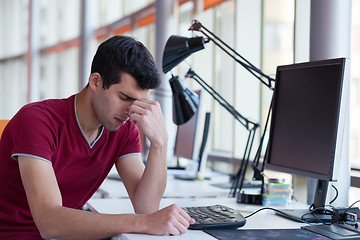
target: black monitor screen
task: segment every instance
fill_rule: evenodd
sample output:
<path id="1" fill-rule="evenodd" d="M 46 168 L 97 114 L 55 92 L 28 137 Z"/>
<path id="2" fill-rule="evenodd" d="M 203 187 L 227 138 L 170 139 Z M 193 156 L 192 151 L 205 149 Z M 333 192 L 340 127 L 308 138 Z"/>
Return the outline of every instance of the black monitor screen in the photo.
<path id="1" fill-rule="evenodd" d="M 277 67 L 276 82 L 272 107 L 272 116 L 267 154 L 265 166 L 269 169 L 310 177 L 322 180 L 333 180 L 333 172 L 339 115 L 344 63 L 344 58 L 302 63 Z"/>

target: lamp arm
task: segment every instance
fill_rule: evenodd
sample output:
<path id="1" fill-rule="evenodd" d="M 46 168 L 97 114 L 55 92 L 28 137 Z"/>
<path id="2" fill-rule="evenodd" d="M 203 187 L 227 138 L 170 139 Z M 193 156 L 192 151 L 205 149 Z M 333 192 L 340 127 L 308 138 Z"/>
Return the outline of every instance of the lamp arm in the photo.
<path id="1" fill-rule="evenodd" d="M 275 80 L 269 76 L 264 73 L 259 69 L 252 64 L 246 59 L 237 52 L 212 32 L 202 25 L 199 21 L 195 20 L 194 20 L 191 27 L 188 29 L 194 31 L 199 31 L 203 34 L 217 46 L 219 47 L 226 53 L 242 66 L 260 81 L 270 89 L 273 90 L 272 82 L 275 82 Z M 269 82 L 265 82 L 262 78 L 262 77 L 266 78 Z M 231 51 L 233 54 L 229 53 Z"/>
<path id="2" fill-rule="evenodd" d="M 254 130 L 250 130 L 248 136 L 246 145 L 242 161 L 241 162 L 240 167 L 235 177 L 231 187 L 230 190 L 229 195 L 230 197 L 234 197 L 236 196 L 236 192 L 241 190 L 242 189 L 245 176 L 249 161 L 256 132 L 256 129 L 252 129 Z"/>
<path id="3" fill-rule="evenodd" d="M 238 121 L 248 130 L 248 136 L 240 169 L 237 174 L 230 190 L 229 196 L 235 197 L 237 190 L 242 188 L 245 177 L 246 170 L 249 162 L 253 144 L 256 133 L 256 131 L 259 126 L 259 124 L 249 120 L 243 116 L 231 105 L 218 93 L 190 68 L 185 76 L 193 79 L 205 90 L 222 106 Z"/>
<path id="4" fill-rule="evenodd" d="M 260 126 L 259 123 L 254 122 L 246 118 L 242 115 L 231 105 L 217 92 L 209 85 L 198 75 L 190 68 L 187 73 L 185 77 L 192 78 L 214 98 L 218 103 L 222 106 L 238 121 L 248 130 L 256 129 Z"/>
<path id="5" fill-rule="evenodd" d="M 265 162 L 265 158 L 263 161 L 260 168 L 260 159 L 261 151 L 263 147 L 265 136 L 270 120 L 271 110 L 272 112 L 273 95 L 270 104 L 270 106 L 268 111 L 266 120 L 263 133 L 260 140 L 260 144 L 257 151 L 253 162 L 252 167 L 254 171 L 253 180 L 262 180 L 264 176 L 263 171 L 264 173 Z M 266 155 L 267 150 L 267 146 L 266 145 L 265 153 Z"/>

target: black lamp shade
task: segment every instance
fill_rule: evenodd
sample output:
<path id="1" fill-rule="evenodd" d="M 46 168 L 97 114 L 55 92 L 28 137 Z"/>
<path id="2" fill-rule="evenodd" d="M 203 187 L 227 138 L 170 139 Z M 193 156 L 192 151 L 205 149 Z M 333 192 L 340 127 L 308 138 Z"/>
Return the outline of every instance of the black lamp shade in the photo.
<path id="1" fill-rule="evenodd" d="M 176 125 L 180 125 L 183 124 L 189 120 L 194 114 L 197 110 L 199 102 L 199 101 L 198 97 L 191 92 L 191 91 L 184 87 L 180 80 L 178 76 L 171 76 L 173 77 L 169 80 L 170 84 L 173 94 L 173 121 Z"/>
<path id="2" fill-rule="evenodd" d="M 197 37 L 189 38 L 173 35 L 167 40 L 167 42 L 164 49 L 162 67 L 164 73 L 167 73 L 169 71 L 193 53 L 202 49 L 204 49 L 204 42 L 205 42 L 203 37 Z"/>

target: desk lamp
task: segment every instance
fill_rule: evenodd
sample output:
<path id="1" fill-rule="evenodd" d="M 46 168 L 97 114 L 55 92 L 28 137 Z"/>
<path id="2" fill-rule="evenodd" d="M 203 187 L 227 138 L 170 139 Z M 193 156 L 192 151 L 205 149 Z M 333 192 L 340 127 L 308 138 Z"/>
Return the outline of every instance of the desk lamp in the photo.
<path id="1" fill-rule="evenodd" d="M 172 35 L 168 40 L 165 47 L 163 55 L 163 72 L 166 73 L 168 72 L 193 53 L 198 51 L 204 49 L 204 43 L 209 41 L 205 41 L 203 37 L 199 37 L 189 38 L 184 37 L 175 35 Z"/>
<path id="2" fill-rule="evenodd" d="M 173 95 L 173 121 L 176 125 L 180 125 L 185 123 L 186 122 L 193 116 L 196 111 L 198 107 L 199 101 L 198 97 L 191 92 L 191 91 L 184 87 L 178 76 L 172 76 L 170 80 L 169 81 L 172 91 Z"/>
<path id="3" fill-rule="evenodd" d="M 275 80 L 264 73 L 253 65 L 213 33 L 206 28 L 198 21 L 195 19 L 189 29 L 191 31 L 199 31 L 208 38 L 196 37 L 189 38 L 173 35 L 168 40 L 164 48 L 162 68 L 163 72 L 166 73 L 176 66 L 191 54 L 203 49 L 205 43 L 212 42 L 219 47 L 271 90 L 273 90 L 272 84 Z M 198 75 L 190 68 L 186 74 L 185 77 L 193 79 L 203 88 L 223 107 L 242 125 L 246 128 L 249 132 L 243 157 L 243 160 L 232 185 L 229 195 L 235 197 L 237 191 L 240 191 L 242 187 L 256 131 L 260 127 L 259 123 L 251 121 L 243 116 L 219 94 Z M 259 147 L 253 162 L 254 175 L 253 179 L 264 181 L 262 171 L 263 173 L 264 166 L 260 169 L 258 168 L 261 150 L 263 146 L 264 137 L 268 121 L 266 121 L 265 130 L 261 138 Z M 178 125 L 185 123 L 185 122 L 179 121 L 174 117 L 174 123 Z M 173 96 L 176 95 L 178 91 L 187 92 L 182 90 L 175 90 L 172 85 Z M 174 103 L 174 116 L 180 111 Z M 180 78 L 172 76 L 170 83 L 176 78 L 178 82 Z M 182 84 L 177 84 L 179 88 Z M 187 98 L 181 98 L 184 100 Z M 191 105 L 191 102 L 187 104 Z M 185 105 L 188 103 L 182 103 Z"/>

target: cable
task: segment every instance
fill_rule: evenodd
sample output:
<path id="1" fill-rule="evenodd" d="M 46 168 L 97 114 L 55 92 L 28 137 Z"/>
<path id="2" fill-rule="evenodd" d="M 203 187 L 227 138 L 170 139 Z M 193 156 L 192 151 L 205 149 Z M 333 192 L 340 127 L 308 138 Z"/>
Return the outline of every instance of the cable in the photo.
<path id="1" fill-rule="evenodd" d="M 290 215 L 277 209 L 269 207 L 265 207 L 261 208 L 250 214 L 244 217 L 247 218 L 248 218 L 252 216 L 261 211 L 266 210 L 272 210 L 286 217 L 295 221 L 297 221 L 309 224 L 314 224 L 314 222 L 310 222 L 306 220 L 305 216 L 310 215 L 311 215 L 316 219 L 318 220 L 318 223 L 322 223 L 328 225 L 330 225 L 334 223 L 339 220 L 334 221 L 329 224 L 329 223 L 324 222 L 315 215 L 315 212 L 322 210 L 323 212 L 324 210 L 323 214 L 334 215 L 334 213 L 337 214 L 337 211 L 334 207 L 333 210 L 323 207 L 316 208 L 311 210 L 311 206 L 310 205 L 309 212 L 301 216 L 301 218 L 298 218 Z"/>
<path id="2" fill-rule="evenodd" d="M 305 221 L 306 221 L 305 218 L 307 215 L 310 215 L 315 218 L 318 222 L 318 223 L 322 223 L 328 225 L 330 225 L 334 223 L 338 220 L 338 213 L 337 209 L 329 205 L 328 206 L 332 208 L 333 209 L 331 209 L 324 207 L 320 207 L 312 209 L 314 207 L 313 203 L 309 208 L 309 213 L 306 213 L 300 217 Z M 315 214 L 318 212 L 319 212 L 322 214 L 327 215 L 331 215 L 333 220 L 330 224 L 327 222 L 325 222 L 318 218 L 319 217 Z"/>
<path id="3" fill-rule="evenodd" d="M 347 208 L 344 212 L 345 213 L 353 207 L 356 203 L 360 202 L 360 200 L 358 200 L 356 201 Z"/>
<path id="4" fill-rule="evenodd" d="M 326 225 L 330 225 L 336 223 L 336 222 L 339 223 L 343 224 L 343 223 L 352 225 L 352 222 L 345 219 L 347 218 L 345 217 L 347 213 L 356 203 L 360 202 L 360 200 L 357 200 L 347 208 L 346 209 L 345 211 L 340 214 L 338 209 L 330 205 L 326 205 L 329 207 L 331 207 L 331 209 L 325 208 L 326 207 L 321 207 L 313 209 L 313 203 L 309 208 L 310 213 L 305 214 L 302 218 L 307 215 L 310 214 L 320 222 L 318 223 L 322 223 Z M 333 219 L 330 223 L 321 221 L 314 213 L 319 210 L 323 210 L 324 211 L 323 214 L 331 214 Z M 337 195 L 333 201 L 337 198 L 338 194 Z M 334 188 L 337 190 L 335 187 Z"/>
<path id="5" fill-rule="evenodd" d="M 272 210 L 281 214 L 287 217 L 288 218 L 305 223 L 310 223 L 305 220 L 294 217 L 283 212 L 277 209 L 269 207 L 265 207 L 261 208 L 250 214 L 244 217 L 247 218 L 248 218 L 252 216 L 261 211 L 266 210 Z"/>
<path id="6" fill-rule="evenodd" d="M 337 199 L 338 195 L 338 190 L 334 185 L 330 185 L 335 189 L 336 193 L 335 198 L 334 196 L 333 200 L 332 200 L 328 203 L 331 204 Z"/>
<path id="7" fill-rule="evenodd" d="M 324 207 L 312 208 L 314 207 L 313 203 L 309 208 L 309 213 L 307 213 L 303 215 L 299 218 L 289 215 L 277 209 L 269 207 L 265 207 L 261 208 L 246 216 L 244 218 L 248 218 L 263 210 L 272 210 L 290 219 L 301 222 L 309 224 L 309 225 L 321 223 L 325 225 L 331 225 L 335 223 L 346 224 L 347 224 L 356 228 L 360 227 L 359 226 L 357 222 L 350 221 L 344 220 L 345 215 L 355 204 L 360 202 L 360 200 L 357 200 L 352 204 L 341 214 L 338 213 L 338 209 L 330 205 L 326 207 Z M 322 211 L 322 214 L 326 214 L 331 215 L 333 220 L 330 222 L 325 222 L 318 218 L 315 213 L 319 211 Z M 318 220 L 318 223 L 310 222 L 306 220 L 306 215 L 311 215 L 316 219 Z M 327 208 L 327 207 L 331 207 L 331 209 Z M 337 195 L 335 198 L 336 199 Z"/>
<path id="8" fill-rule="evenodd" d="M 339 215 L 339 217 L 338 221 L 344 219 L 344 217 L 349 210 L 357 203 L 360 202 L 360 200 L 358 200 L 356 201 L 347 208 L 343 213 Z M 342 221 L 346 223 L 348 221 Z"/>

